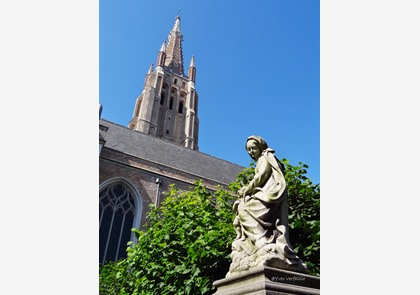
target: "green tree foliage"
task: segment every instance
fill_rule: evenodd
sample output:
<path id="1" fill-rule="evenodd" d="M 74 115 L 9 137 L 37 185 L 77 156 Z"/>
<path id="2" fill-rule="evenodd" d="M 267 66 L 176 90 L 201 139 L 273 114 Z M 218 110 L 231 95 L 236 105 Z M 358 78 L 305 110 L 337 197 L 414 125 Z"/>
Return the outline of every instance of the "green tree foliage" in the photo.
<path id="1" fill-rule="evenodd" d="M 235 235 L 232 224 L 234 218 L 230 204 L 232 197 L 227 191 L 220 189 L 213 194 L 203 186 L 202 182 L 197 182 L 191 191 L 180 192 L 172 185 L 161 207 L 156 208 L 152 205 L 148 214 L 148 222 L 144 231 L 133 229 L 139 242 L 128 248 L 128 257 L 115 263 L 109 263 L 102 268 L 100 275 L 100 294 L 208 294 L 213 291 L 212 282 L 225 276 L 230 264 L 229 256 L 231 244 Z"/>
<path id="2" fill-rule="evenodd" d="M 212 193 L 199 180 L 190 191 L 180 192 L 172 185 L 159 209 L 152 205 L 148 214 L 148 221 L 143 230 L 133 229 L 138 242 L 134 244 L 129 243 L 127 250 L 128 257 L 115 262 L 111 262 L 100 268 L 100 295 L 127 294 L 145 295 L 184 294 L 210 294 L 214 292 L 213 282 L 224 277 L 229 269 L 230 261 L 231 244 L 236 236 L 232 224 L 235 216 L 231 205 L 235 198 L 235 192 L 243 185 L 249 182 L 253 175 L 254 163 L 239 174 L 236 182 L 230 184 L 229 190 L 220 189 Z M 289 188 L 289 221 L 291 242 L 298 254 L 307 265 L 311 274 L 319 274 L 319 185 L 315 185 L 305 176 L 307 165 L 291 166 L 287 160 L 283 160 L 286 170 L 286 177 Z"/>
<path id="3" fill-rule="evenodd" d="M 308 267 L 310 273 L 316 275 L 320 275 L 320 185 L 312 183 L 310 179 L 306 177 L 308 165 L 300 162 L 298 166 L 292 166 L 287 159 L 283 159 L 282 162 L 285 167 L 285 174 L 288 190 L 289 222 L 289 235 L 290 241 L 296 253 L 305 263 Z"/>

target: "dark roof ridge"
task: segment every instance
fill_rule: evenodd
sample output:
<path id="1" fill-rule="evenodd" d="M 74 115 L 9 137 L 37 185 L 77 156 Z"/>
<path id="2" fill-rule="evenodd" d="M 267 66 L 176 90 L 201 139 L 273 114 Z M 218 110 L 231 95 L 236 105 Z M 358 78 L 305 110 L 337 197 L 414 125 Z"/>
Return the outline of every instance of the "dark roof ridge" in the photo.
<path id="1" fill-rule="evenodd" d="M 103 126 L 108 127 L 107 131 L 100 131 L 106 140 L 105 147 L 156 163 L 195 175 L 221 183 L 228 184 L 236 180 L 237 176 L 245 167 L 239 165 L 198 151 L 181 146 L 172 142 L 143 133 L 101 118 L 99 124 Z"/>
<path id="2" fill-rule="evenodd" d="M 163 139 L 155 137 L 149 134 L 143 133 L 129 128 L 120 124 L 101 118 L 100 120 L 102 120 L 110 124 L 118 126 L 124 128 L 128 131 L 141 133 L 142 135 L 147 136 L 151 138 L 164 141 L 164 142 L 183 149 L 201 154 L 215 159 L 220 160 L 240 167 L 247 168 L 232 162 L 228 160 L 216 157 L 206 153 L 188 148 L 174 143 L 168 140 Z"/>

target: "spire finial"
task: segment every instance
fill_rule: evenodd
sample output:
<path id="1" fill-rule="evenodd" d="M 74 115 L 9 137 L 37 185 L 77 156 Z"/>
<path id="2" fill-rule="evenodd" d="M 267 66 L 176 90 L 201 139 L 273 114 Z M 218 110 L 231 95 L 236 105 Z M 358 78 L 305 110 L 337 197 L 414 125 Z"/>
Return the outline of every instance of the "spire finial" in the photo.
<path id="1" fill-rule="evenodd" d="M 173 29 L 175 31 L 181 32 L 180 31 L 180 22 L 181 18 L 179 14 L 179 11 L 177 17 L 176 15 L 175 23 Z M 179 10 L 180 12 L 180 9 Z"/>
<path id="2" fill-rule="evenodd" d="M 165 52 L 166 50 L 166 40 L 164 40 L 161 46 L 160 50 L 161 52 Z"/>
<path id="3" fill-rule="evenodd" d="M 192 55 L 190 63 L 190 67 L 195 67 L 195 59 L 194 55 Z"/>
<path id="4" fill-rule="evenodd" d="M 147 75 L 150 75 L 153 71 L 153 64 L 151 64 L 148 71 Z"/>

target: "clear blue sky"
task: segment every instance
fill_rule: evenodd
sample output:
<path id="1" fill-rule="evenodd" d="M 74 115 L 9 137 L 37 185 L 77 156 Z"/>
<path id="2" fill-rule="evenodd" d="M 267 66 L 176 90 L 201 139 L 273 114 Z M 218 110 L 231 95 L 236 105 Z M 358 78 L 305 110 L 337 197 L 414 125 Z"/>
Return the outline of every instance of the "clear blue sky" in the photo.
<path id="1" fill-rule="evenodd" d="M 251 161 L 244 148 L 245 139 L 252 134 L 263 136 L 279 158 L 287 158 L 295 165 L 302 161 L 309 165 L 308 176 L 316 183 L 320 183 L 320 67 L 319 0 L 281 1 L 114 1 L 100 0 L 99 5 L 99 50 L 100 82 L 99 99 L 103 107 L 102 118 L 126 126 L 131 119 L 136 99 L 142 90 L 145 76 L 151 63 L 155 64 L 160 47 L 172 28 L 180 8 L 181 28 L 184 38 L 183 47 L 184 69 L 187 74 L 191 55 L 195 56 L 197 70 L 196 87 L 199 97 L 198 117 L 200 121 L 199 151 L 247 167 Z"/>

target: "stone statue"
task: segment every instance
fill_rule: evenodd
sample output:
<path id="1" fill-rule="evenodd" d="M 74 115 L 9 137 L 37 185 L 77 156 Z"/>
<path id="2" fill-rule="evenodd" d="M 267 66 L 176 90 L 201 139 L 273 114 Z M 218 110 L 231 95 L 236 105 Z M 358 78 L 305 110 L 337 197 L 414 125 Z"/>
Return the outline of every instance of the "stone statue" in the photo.
<path id="1" fill-rule="evenodd" d="M 233 273 L 251 270 L 256 267 L 266 266 L 307 273 L 307 268 L 293 250 L 288 238 L 288 211 L 286 183 L 284 173 L 284 167 L 276 157 L 273 149 L 269 148 L 264 139 L 258 136 L 249 136 L 246 142 L 246 149 L 251 158 L 256 161 L 255 174 L 252 180 L 238 191 L 239 199 L 233 204 L 237 215 L 233 223 L 237 236 L 232 244 L 231 263 L 229 272 L 226 277 L 232 276 Z"/>

